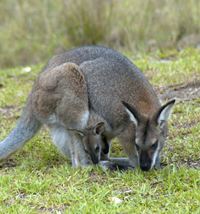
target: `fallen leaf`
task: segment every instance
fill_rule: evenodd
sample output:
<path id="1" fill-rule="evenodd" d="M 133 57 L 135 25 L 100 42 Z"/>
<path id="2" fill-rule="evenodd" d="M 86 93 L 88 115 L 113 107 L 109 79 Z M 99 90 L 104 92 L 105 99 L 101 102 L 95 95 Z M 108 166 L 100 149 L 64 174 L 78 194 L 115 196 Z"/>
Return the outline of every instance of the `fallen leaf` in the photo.
<path id="1" fill-rule="evenodd" d="M 123 203 L 123 200 L 120 199 L 116 197 L 111 197 L 110 200 L 116 204 Z"/>

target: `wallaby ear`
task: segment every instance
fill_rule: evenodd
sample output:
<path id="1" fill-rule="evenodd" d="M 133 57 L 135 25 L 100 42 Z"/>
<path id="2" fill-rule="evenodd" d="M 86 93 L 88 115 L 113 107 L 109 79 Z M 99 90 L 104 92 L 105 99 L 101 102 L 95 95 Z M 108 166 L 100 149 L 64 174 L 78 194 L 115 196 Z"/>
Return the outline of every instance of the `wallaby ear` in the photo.
<path id="1" fill-rule="evenodd" d="M 167 122 L 171 115 L 173 107 L 175 103 L 175 100 L 172 100 L 168 102 L 168 103 L 161 107 L 158 113 L 157 118 L 157 122 L 160 127 L 163 128 L 166 122 Z"/>
<path id="2" fill-rule="evenodd" d="M 74 129 L 68 129 L 68 130 L 73 132 L 78 135 L 82 137 L 84 137 L 84 135 L 82 131 Z"/>
<path id="3" fill-rule="evenodd" d="M 136 127 L 138 126 L 140 117 L 141 117 L 139 112 L 133 107 L 131 106 L 127 103 L 123 101 L 121 101 L 122 103 L 126 108 L 127 113 L 129 114 L 130 120 L 134 123 Z"/>
<path id="4" fill-rule="evenodd" d="M 100 122 L 102 123 L 98 123 L 93 129 L 93 131 L 94 133 L 99 135 L 103 133 L 102 132 L 106 129 L 105 128 L 104 122 Z"/>

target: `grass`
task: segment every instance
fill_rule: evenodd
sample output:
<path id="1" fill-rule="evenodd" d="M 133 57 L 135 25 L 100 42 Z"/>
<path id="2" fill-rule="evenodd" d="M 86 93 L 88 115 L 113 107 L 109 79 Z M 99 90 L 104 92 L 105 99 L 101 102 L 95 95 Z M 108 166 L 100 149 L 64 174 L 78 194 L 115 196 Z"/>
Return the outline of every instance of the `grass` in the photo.
<path id="1" fill-rule="evenodd" d="M 6 68 L 37 64 L 44 61 L 48 58 L 56 53 L 63 52 L 74 47 L 86 45 L 101 45 L 115 48 L 120 52 L 126 48 L 132 52 L 153 52 L 159 49 L 163 50 L 175 48 L 176 50 L 180 50 L 187 45 L 197 47 L 200 43 L 200 27 L 199 23 L 200 9 L 200 0 L 183 0 L 179 1 L 169 0 L 165 0 L 161 1 L 157 0 L 152 1 L 148 0 L 124 0 L 123 2 L 119 0 L 92 0 L 59 0 L 55 1 L 49 0 L 43 1 L 37 0 L 33 1 L 19 0 L 21 1 L 12 0 L 0 2 L 0 68 Z"/>
<path id="2" fill-rule="evenodd" d="M 168 137 L 162 157 L 162 165 L 167 167 L 163 170 L 153 171 L 146 173 L 138 169 L 134 171 L 118 172 L 110 172 L 94 166 L 85 169 L 81 168 L 72 169 L 70 162 L 59 153 L 51 141 L 49 133 L 44 127 L 37 136 L 25 145 L 22 150 L 14 155 L 7 161 L 1 165 L 0 176 L 0 213 L 111 213 L 199 213 L 200 209 L 199 203 L 200 199 L 200 130 L 200 98 L 181 102 L 175 105 L 174 111 L 170 120 Z M 200 79 L 200 69 L 199 62 L 200 50 L 188 48 L 180 52 L 174 51 L 172 60 L 165 60 L 173 54 L 170 52 L 151 54 L 147 55 L 143 53 L 135 55 L 130 52 L 125 52 L 125 55 L 133 61 L 143 72 L 158 92 L 165 86 L 179 84 Z M 36 77 L 43 65 L 14 68 L 0 71 L 0 139 L 5 138 L 16 124 L 22 112 L 28 94 L 33 84 Z M 123 156 L 124 154 L 116 139 L 112 145 L 111 156 Z M 118 199 L 120 203 L 116 202 Z"/>

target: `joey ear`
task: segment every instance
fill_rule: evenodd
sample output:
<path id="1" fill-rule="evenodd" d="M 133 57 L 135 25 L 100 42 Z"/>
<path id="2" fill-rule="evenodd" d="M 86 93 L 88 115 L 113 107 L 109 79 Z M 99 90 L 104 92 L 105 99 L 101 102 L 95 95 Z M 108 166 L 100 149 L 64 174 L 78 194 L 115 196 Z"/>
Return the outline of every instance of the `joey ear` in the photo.
<path id="1" fill-rule="evenodd" d="M 104 122 L 100 122 L 102 123 L 98 123 L 93 129 L 93 131 L 94 133 L 100 135 L 98 134 L 102 134 L 102 133 L 105 129 L 105 127 Z"/>
<path id="2" fill-rule="evenodd" d="M 68 130 L 73 132 L 78 135 L 82 137 L 84 137 L 84 135 L 82 131 L 74 129 L 68 129 Z"/>
<path id="3" fill-rule="evenodd" d="M 138 126 L 141 115 L 140 114 L 135 108 L 131 106 L 127 103 L 123 101 L 121 101 L 122 103 L 126 108 L 127 113 L 129 114 L 130 120 L 134 123 L 136 127 Z"/>
<path id="4" fill-rule="evenodd" d="M 168 102 L 168 103 L 161 107 L 157 115 L 157 122 L 160 127 L 163 128 L 165 123 L 167 122 L 171 115 L 173 107 L 175 103 L 175 100 L 172 100 Z"/>

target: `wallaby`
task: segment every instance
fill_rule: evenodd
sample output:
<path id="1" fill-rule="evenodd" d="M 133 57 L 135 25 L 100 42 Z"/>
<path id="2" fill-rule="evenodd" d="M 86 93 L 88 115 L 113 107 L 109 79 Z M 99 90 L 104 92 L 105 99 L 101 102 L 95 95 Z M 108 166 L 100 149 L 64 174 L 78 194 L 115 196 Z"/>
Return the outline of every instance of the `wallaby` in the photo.
<path id="1" fill-rule="evenodd" d="M 160 168 L 161 152 L 164 146 L 168 128 L 167 122 L 170 117 L 175 101 L 174 99 L 162 107 L 151 85 L 139 69 L 128 59 L 119 53 L 109 48 L 94 46 L 87 46 L 78 48 L 53 56 L 43 68 L 41 73 L 45 72 L 47 68 L 52 68 L 66 62 L 73 62 L 79 66 L 86 80 L 87 84 L 89 103 L 89 108 L 108 122 L 111 128 L 105 135 L 106 142 L 110 142 L 115 137 L 117 137 L 128 157 L 128 159 L 112 159 L 117 163 L 128 165 L 129 164 L 135 167 L 139 166 L 144 171 L 149 171 L 154 166 L 159 169 Z M 113 162 L 105 162 L 105 167 L 110 168 Z"/>
<path id="2" fill-rule="evenodd" d="M 52 69 L 48 69 L 39 75 L 28 98 L 24 112 L 19 122 L 9 136 L 0 143 L 0 161 L 4 160 L 17 151 L 31 138 L 34 136 L 43 124 L 47 124 L 50 130 L 53 140 L 55 144 L 61 152 L 61 153 L 71 159 L 73 167 L 76 167 L 80 164 L 85 167 L 92 163 L 91 162 L 84 150 L 88 149 L 87 152 L 95 164 L 100 161 L 101 145 L 102 143 L 101 138 L 101 134 L 104 130 L 104 123 L 98 123 L 94 124 L 96 120 L 93 120 L 97 117 L 95 113 L 93 113 L 89 120 L 88 95 L 85 79 L 78 66 L 73 63 L 65 63 Z M 69 130 L 72 129 L 83 130 L 83 134 L 87 132 L 85 129 L 86 125 L 88 126 L 92 125 L 96 132 L 97 138 L 93 137 L 90 132 L 82 139 Z M 96 144 L 99 146 L 94 147 Z"/>
<path id="3" fill-rule="evenodd" d="M 39 76 L 62 64 L 67 62 L 74 63 L 79 67 L 85 78 L 87 85 L 89 104 L 89 109 L 106 120 L 110 126 L 110 130 L 103 133 L 105 142 L 109 142 L 115 137 L 117 137 L 129 159 L 118 158 L 113 160 L 115 164 L 131 165 L 135 167 L 139 166 L 144 171 L 148 171 L 154 166 L 160 169 L 161 152 L 164 145 L 168 129 L 167 122 L 171 114 L 175 100 L 171 101 L 162 107 L 151 85 L 141 72 L 132 62 L 122 55 L 111 49 L 103 47 L 91 46 L 87 46 L 78 48 L 53 56 L 43 68 Z M 21 135 L 16 134 L 19 132 L 25 135 L 28 130 L 32 137 L 39 128 L 40 124 L 39 120 L 34 115 L 33 110 L 30 110 L 31 114 L 29 117 L 33 117 L 34 122 L 26 119 L 28 110 L 30 108 L 31 96 L 28 99 L 24 112 L 20 120 L 19 124 L 7 138 L 0 143 L 0 160 L 12 155 L 15 151 L 22 147 L 25 141 L 31 137 L 29 133 L 27 139 L 22 142 Z M 62 145 L 69 139 L 68 132 L 61 131 L 61 127 L 53 127 L 50 129 L 53 134 L 53 139 Z M 106 168 L 112 168 L 113 162 L 107 161 L 100 161 L 98 164 Z M 84 127 L 86 120 L 81 119 L 80 127 L 80 131 Z M 83 148 L 82 157 L 78 160 L 85 160 L 86 154 Z M 67 118 L 61 113 L 60 117 L 65 123 Z M 50 116 L 51 120 L 56 121 L 55 116 Z M 90 114 L 86 114 L 81 118 L 86 118 Z M 54 87 L 50 83 L 49 88 Z M 64 92 L 68 93 L 67 87 Z M 26 128 L 29 121 L 30 125 Z M 15 142 L 12 138 L 16 138 Z"/>

